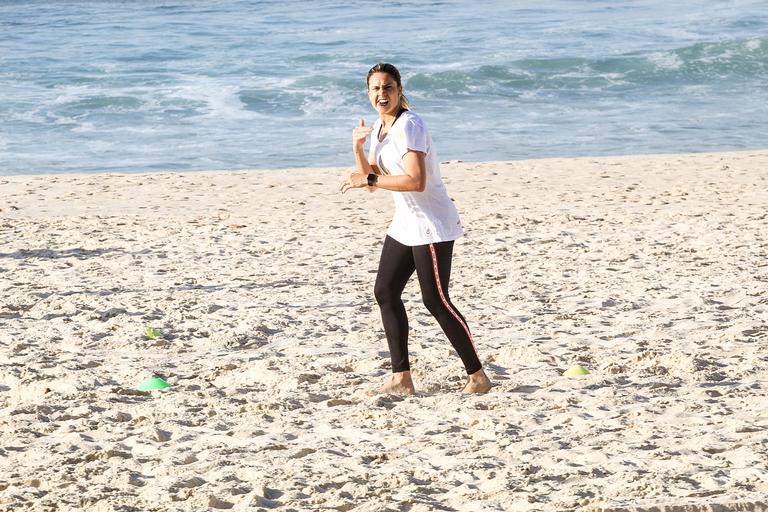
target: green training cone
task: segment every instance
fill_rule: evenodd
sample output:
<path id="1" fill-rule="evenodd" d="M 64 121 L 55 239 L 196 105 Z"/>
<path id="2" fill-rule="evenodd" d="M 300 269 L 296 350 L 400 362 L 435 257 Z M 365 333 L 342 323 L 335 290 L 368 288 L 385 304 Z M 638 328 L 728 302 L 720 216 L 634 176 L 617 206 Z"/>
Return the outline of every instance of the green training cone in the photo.
<path id="1" fill-rule="evenodd" d="M 162 378 L 157 376 L 152 377 L 147 379 L 138 385 L 137 389 L 141 391 L 146 391 L 163 389 L 171 387 L 169 383 Z"/>
<path id="2" fill-rule="evenodd" d="M 566 376 L 570 377 L 574 376 L 587 375 L 591 373 L 585 368 L 579 365 L 576 365 L 563 372 L 562 376 Z"/>

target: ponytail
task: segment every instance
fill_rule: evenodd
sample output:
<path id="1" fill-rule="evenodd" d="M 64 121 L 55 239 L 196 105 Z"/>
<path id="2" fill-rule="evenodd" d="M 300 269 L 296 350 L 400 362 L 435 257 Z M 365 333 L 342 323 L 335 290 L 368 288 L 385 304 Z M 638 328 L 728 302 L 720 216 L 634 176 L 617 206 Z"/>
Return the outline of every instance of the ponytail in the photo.
<path id="1" fill-rule="evenodd" d="M 402 91 L 401 90 L 399 97 L 400 107 L 406 110 L 410 110 L 410 105 L 409 101 Z"/>

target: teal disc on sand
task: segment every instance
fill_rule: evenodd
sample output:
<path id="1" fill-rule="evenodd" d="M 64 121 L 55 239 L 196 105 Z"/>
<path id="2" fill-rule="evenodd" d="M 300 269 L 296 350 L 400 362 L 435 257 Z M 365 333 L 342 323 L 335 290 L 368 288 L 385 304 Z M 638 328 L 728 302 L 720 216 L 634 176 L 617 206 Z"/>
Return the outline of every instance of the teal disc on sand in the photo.
<path id="1" fill-rule="evenodd" d="M 588 370 L 582 366 L 576 365 L 563 372 L 562 376 L 569 376 L 567 377 L 586 375 L 591 374 Z"/>
<path id="2" fill-rule="evenodd" d="M 137 389 L 141 391 L 146 391 L 163 389 L 171 387 L 171 385 L 161 377 L 154 376 L 144 381 L 137 386 Z"/>

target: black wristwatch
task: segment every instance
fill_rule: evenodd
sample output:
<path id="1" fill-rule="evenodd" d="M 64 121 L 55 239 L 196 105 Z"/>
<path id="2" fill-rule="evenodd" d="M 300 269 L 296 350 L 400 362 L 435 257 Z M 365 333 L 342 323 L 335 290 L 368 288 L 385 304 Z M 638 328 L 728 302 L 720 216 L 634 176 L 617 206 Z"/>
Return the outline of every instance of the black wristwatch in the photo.
<path id="1" fill-rule="evenodd" d="M 367 175 L 367 184 L 370 188 L 376 185 L 378 179 L 378 175 L 373 173 Z"/>

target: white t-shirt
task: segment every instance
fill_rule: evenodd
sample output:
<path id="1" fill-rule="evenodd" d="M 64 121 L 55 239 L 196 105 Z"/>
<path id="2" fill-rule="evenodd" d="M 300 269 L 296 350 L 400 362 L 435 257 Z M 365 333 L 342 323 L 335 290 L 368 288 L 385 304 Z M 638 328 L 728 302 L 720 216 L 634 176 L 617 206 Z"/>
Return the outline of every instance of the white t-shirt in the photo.
<path id="1" fill-rule="evenodd" d="M 413 246 L 455 240 L 463 236 L 463 230 L 457 210 L 449 196 L 442 180 L 437 155 L 425 123 L 418 115 L 410 111 L 403 111 L 382 141 L 377 140 L 381 125 L 381 120 L 377 119 L 373 126 L 370 154 L 383 174 L 406 175 L 402 158 L 410 149 L 425 153 L 426 185 L 424 192 L 392 192 L 395 205 L 395 213 L 387 234 L 405 246 Z"/>

